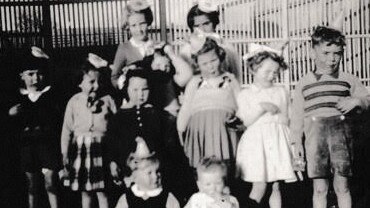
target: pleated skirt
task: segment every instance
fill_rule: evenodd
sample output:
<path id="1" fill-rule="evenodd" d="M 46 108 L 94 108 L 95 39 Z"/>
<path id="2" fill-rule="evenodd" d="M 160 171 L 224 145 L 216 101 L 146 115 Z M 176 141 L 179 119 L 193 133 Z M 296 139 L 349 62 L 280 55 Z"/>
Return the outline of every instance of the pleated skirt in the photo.
<path id="1" fill-rule="evenodd" d="M 184 144 L 184 151 L 189 160 L 190 166 L 196 167 L 203 158 L 214 156 L 219 159 L 229 161 L 234 161 L 235 159 L 237 145 L 238 139 L 236 131 L 226 126 L 226 122 L 233 114 L 225 110 L 216 109 L 218 110 L 207 110 L 198 112 L 191 116 L 185 133 Z"/>
<path id="2" fill-rule="evenodd" d="M 103 161 L 102 142 L 102 136 L 96 136 L 85 135 L 81 136 L 77 136 L 72 139 L 69 148 L 68 155 L 69 163 L 65 166 L 64 170 L 65 172 L 62 181 L 64 185 L 70 187 L 74 191 L 96 191 L 104 189 L 105 185 L 104 181 L 105 177 L 105 172 L 103 168 Z"/>

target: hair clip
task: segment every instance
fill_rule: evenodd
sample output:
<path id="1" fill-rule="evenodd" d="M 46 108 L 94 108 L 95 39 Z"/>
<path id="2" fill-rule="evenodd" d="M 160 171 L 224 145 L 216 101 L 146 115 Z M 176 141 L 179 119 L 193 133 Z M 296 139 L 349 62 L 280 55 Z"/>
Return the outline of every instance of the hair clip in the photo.
<path id="1" fill-rule="evenodd" d="M 214 12 L 218 10 L 218 6 L 214 1 L 208 0 L 198 0 L 198 6 L 199 10 L 204 11 L 202 12 L 209 13 Z"/>
<path id="2" fill-rule="evenodd" d="M 31 53 L 34 57 L 41 58 L 49 59 L 49 57 L 42 49 L 35 46 L 32 46 L 31 49 Z"/>
<path id="3" fill-rule="evenodd" d="M 88 62 L 94 66 L 95 68 L 99 68 L 106 67 L 108 66 L 108 62 L 95 54 L 91 53 L 89 53 L 87 58 Z"/>

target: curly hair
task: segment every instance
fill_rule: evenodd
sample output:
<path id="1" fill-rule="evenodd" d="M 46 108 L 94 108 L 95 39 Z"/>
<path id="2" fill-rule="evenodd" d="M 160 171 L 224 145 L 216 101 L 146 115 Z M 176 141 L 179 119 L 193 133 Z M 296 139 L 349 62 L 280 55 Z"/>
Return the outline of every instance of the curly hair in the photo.
<path id="1" fill-rule="evenodd" d="M 285 59 L 281 56 L 273 52 L 265 51 L 258 53 L 255 55 L 247 59 L 247 68 L 252 71 L 257 71 L 263 61 L 269 58 L 278 63 L 280 67 L 280 69 L 284 69 L 283 70 L 288 68 L 288 66 L 284 60 Z"/>
<path id="2" fill-rule="evenodd" d="M 187 17 L 187 24 L 191 31 L 192 33 L 194 30 L 194 18 L 197 16 L 206 15 L 212 23 L 213 25 L 214 30 L 219 23 L 220 23 L 219 16 L 219 12 L 217 11 L 215 11 L 208 13 L 201 11 L 198 7 L 198 5 L 194 5 L 189 11 Z"/>
<path id="3" fill-rule="evenodd" d="M 142 63 L 140 62 L 136 62 L 132 65 L 135 65 L 136 67 L 135 69 L 129 70 L 128 71 L 124 82 L 124 86 L 122 90 L 123 94 L 123 98 L 129 101 L 130 99 L 128 95 L 128 90 L 129 82 L 131 78 L 136 77 L 141 78 L 147 80 L 147 83 L 150 90 L 150 83 L 151 85 L 150 78 L 150 72 L 147 70 L 142 68 L 140 64 Z M 150 92 L 149 95 L 150 97 Z M 149 98 L 148 99 L 149 101 Z"/>
<path id="4" fill-rule="evenodd" d="M 345 36 L 339 31 L 338 30 L 322 26 L 318 26 L 314 31 L 315 32 L 311 35 L 312 43 L 312 47 L 314 47 L 322 43 L 324 43 L 329 46 L 333 44 L 339 46 L 344 46 L 346 45 L 345 40 Z"/>
<path id="5" fill-rule="evenodd" d="M 192 54 L 192 58 L 196 64 L 198 61 L 198 56 L 208 52 L 212 50 L 216 50 L 215 51 L 220 60 L 220 62 L 223 62 L 225 59 L 226 53 L 224 49 L 218 45 L 216 41 L 211 38 L 207 37 L 205 42 L 202 47 L 196 54 Z"/>

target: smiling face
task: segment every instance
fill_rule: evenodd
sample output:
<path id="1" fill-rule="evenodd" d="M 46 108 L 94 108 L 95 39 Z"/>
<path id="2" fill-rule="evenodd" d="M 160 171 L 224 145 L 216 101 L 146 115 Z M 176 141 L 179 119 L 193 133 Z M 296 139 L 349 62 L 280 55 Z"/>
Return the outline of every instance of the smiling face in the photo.
<path id="1" fill-rule="evenodd" d="M 148 84 L 146 79 L 139 77 L 131 77 L 128 85 L 127 91 L 129 99 L 129 100 L 133 105 L 140 106 L 148 101 L 149 93 L 149 89 Z"/>
<path id="2" fill-rule="evenodd" d="M 257 68 L 253 70 L 254 78 L 254 83 L 255 83 L 260 86 L 264 87 L 268 87 L 272 85 L 273 82 L 277 76 L 278 73 L 280 68 L 280 65 L 275 61 L 270 58 L 266 58 L 268 59 L 263 60 Z"/>
<path id="3" fill-rule="evenodd" d="M 148 38 L 148 23 L 146 22 L 145 15 L 140 13 L 134 13 L 130 15 L 128 19 L 128 26 L 133 39 L 134 38 L 137 41 L 146 41 Z"/>
<path id="4" fill-rule="evenodd" d="M 215 171 L 205 171 L 198 173 L 198 177 L 197 184 L 200 191 L 201 192 L 206 194 L 212 197 L 218 197 L 222 195 L 224 187 L 225 187 L 223 175 L 221 170 L 217 169 L 213 170 Z"/>
<path id="5" fill-rule="evenodd" d="M 40 71 L 36 69 L 37 70 L 28 70 L 24 71 L 20 74 L 21 78 L 22 79 L 24 83 L 26 88 L 29 89 L 33 89 L 38 90 L 41 86 L 43 84 L 44 76 Z"/>
<path id="6" fill-rule="evenodd" d="M 211 77 L 215 77 L 219 75 L 220 74 L 220 70 L 221 64 L 220 59 L 215 50 L 216 49 L 214 49 L 205 53 L 198 55 L 197 59 L 197 63 L 200 71 L 203 77 L 207 78 Z"/>
<path id="7" fill-rule="evenodd" d="M 194 16 L 194 21 L 193 30 L 198 29 L 206 33 L 211 33 L 215 32 L 214 26 L 212 22 L 207 15 L 200 15 L 198 16 Z"/>
<path id="8" fill-rule="evenodd" d="M 339 69 L 339 65 L 343 55 L 343 46 L 339 46 L 334 44 L 329 45 L 325 42 L 315 45 L 312 51 L 314 60 L 315 60 L 315 64 L 317 69 L 317 73 L 322 74 L 330 74 L 334 73 Z"/>
<path id="9" fill-rule="evenodd" d="M 148 164 L 143 167 L 141 167 L 134 171 L 134 178 L 135 182 L 140 190 L 145 191 L 152 190 L 161 187 L 161 174 L 159 170 L 159 163 L 152 163 Z"/>
<path id="10" fill-rule="evenodd" d="M 92 97 L 95 97 L 96 93 L 99 88 L 99 81 L 100 73 L 97 71 L 89 70 L 85 75 L 84 73 L 83 78 L 79 86 L 80 87 L 82 92 Z"/>

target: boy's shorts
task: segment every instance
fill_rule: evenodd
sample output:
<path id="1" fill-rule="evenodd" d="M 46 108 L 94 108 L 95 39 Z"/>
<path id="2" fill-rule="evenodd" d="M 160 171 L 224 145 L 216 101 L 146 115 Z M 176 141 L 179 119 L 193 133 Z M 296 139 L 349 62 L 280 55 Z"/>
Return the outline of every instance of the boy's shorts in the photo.
<path id="1" fill-rule="evenodd" d="M 335 116 L 331 117 L 311 117 L 305 118 L 304 124 L 305 134 L 305 143 L 307 166 L 307 173 L 310 178 L 318 178 L 327 177 L 332 173 L 347 177 L 352 176 L 352 171 L 351 167 L 352 159 L 352 127 L 351 120 L 343 116 Z"/>

